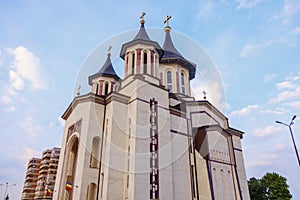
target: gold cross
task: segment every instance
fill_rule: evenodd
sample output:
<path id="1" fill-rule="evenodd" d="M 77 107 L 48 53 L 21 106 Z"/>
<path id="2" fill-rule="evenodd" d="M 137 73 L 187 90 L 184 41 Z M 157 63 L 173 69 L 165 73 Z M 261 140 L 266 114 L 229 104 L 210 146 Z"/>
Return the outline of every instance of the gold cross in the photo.
<path id="1" fill-rule="evenodd" d="M 165 20 L 164 21 L 165 25 L 166 23 L 166 27 L 168 27 L 170 25 L 168 24 L 170 19 L 171 19 L 171 16 L 167 15 Z"/>
<path id="2" fill-rule="evenodd" d="M 140 17 L 141 20 L 144 20 L 144 17 L 146 13 L 144 12 L 142 12 L 142 15 Z"/>
<path id="3" fill-rule="evenodd" d="M 77 91 L 77 96 L 81 95 L 80 94 L 80 91 L 81 87 L 79 84 Z"/>
<path id="4" fill-rule="evenodd" d="M 207 94 L 205 90 L 202 91 L 204 92 L 202 92 L 204 96 L 204 99 L 206 99 L 206 94 Z"/>

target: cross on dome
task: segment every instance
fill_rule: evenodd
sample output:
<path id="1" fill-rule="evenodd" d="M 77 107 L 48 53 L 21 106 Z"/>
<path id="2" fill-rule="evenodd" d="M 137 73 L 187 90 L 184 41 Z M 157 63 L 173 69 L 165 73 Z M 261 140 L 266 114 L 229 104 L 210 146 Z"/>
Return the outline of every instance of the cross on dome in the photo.
<path id="1" fill-rule="evenodd" d="M 108 54 L 106 55 L 110 56 L 111 55 L 110 51 L 112 48 L 113 47 L 109 45 L 108 50 L 107 48 Z"/>
<path id="2" fill-rule="evenodd" d="M 144 12 L 143 11 L 140 17 L 141 20 L 140 21 L 141 24 L 144 24 L 145 22 L 144 17 L 146 13 Z"/>

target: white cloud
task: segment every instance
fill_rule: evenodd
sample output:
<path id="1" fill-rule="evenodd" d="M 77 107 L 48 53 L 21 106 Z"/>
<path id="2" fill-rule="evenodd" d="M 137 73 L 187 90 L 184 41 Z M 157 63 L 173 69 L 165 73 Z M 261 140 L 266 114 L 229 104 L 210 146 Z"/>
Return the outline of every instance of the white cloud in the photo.
<path id="1" fill-rule="evenodd" d="M 64 127 L 65 123 L 65 120 L 60 117 L 57 117 L 57 119 L 61 126 Z"/>
<path id="2" fill-rule="evenodd" d="M 296 35 L 300 34 L 300 25 L 299 27 L 293 28 L 291 31 L 291 33 Z"/>
<path id="3" fill-rule="evenodd" d="M 297 75 L 293 74 L 286 78 L 288 79 L 285 80 L 290 81 L 295 81 L 300 80 L 300 71 L 296 74 Z"/>
<path id="4" fill-rule="evenodd" d="M 23 89 L 25 81 L 29 81 L 31 83 L 31 87 L 34 89 L 44 89 L 46 88 L 46 84 L 41 73 L 41 67 L 40 62 L 38 57 L 37 57 L 31 52 L 26 48 L 22 46 L 20 46 L 14 49 L 7 49 L 7 52 L 14 57 L 12 64 L 11 70 L 9 72 L 10 80 L 13 88 L 19 90 Z"/>
<path id="5" fill-rule="evenodd" d="M 277 20 L 282 20 L 283 24 L 288 24 L 295 16 L 296 15 L 300 12 L 300 1 L 298 0 L 285 0 L 284 6 L 283 7 L 279 14 L 275 15 L 274 19 Z"/>
<path id="6" fill-rule="evenodd" d="M 300 110 L 300 101 L 292 101 L 294 102 L 290 102 L 283 104 L 288 106 L 295 110 Z"/>
<path id="7" fill-rule="evenodd" d="M 27 116 L 25 119 L 20 122 L 20 125 L 22 129 L 26 132 L 30 134 L 31 137 L 35 137 L 36 135 L 42 131 L 42 127 L 39 125 L 38 121 L 34 120 L 31 116 Z"/>
<path id="8" fill-rule="evenodd" d="M 274 146 L 274 150 L 277 151 L 282 151 L 286 149 L 288 145 L 287 146 L 287 142 L 283 142 L 279 143 Z"/>
<path id="9" fill-rule="evenodd" d="M 12 70 L 9 70 L 9 78 L 11 83 L 11 87 L 16 90 L 22 90 L 24 87 L 24 82 L 20 75 L 16 72 Z"/>
<path id="10" fill-rule="evenodd" d="M 13 102 L 12 101 L 10 97 L 6 95 L 2 95 L 1 97 L 1 101 L 6 104 Z"/>
<path id="11" fill-rule="evenodd" d="M 2 58 L 1 60 L 2 51 L 0 49 L 0 68 L 2 65 Z"/>
<path id="12" fill-rule="evenodd" d="M 250 55 L 259 53 L 262 49 L 269 47 L 272 45 L 277 44 L 281 44 L 290 45 L 292 46 L 296 44 L 289 38 L 288 39 L 284 37 L 275 37 L 277 38 L 273 38 L 254 44 L 245 44 L 242 49 L 240 53 L 240 57 L 249 57 Z"/>
<path id="13" fill-rule="evenodd" d="M 270 114 L 282 115 L 287 113 L 291 111 L 285 108 L 279 107 L 277 107 L 275 108 L 263 110 L 259 111 L 261 112 L 259 113 Z"/>
<path id="14" fill-rule="evenodd" d="M 10 106 L 7 110 L 7 112 L 10 112 L 8 113 L 16 111 L 18 109 L 14 106 Z"/>
<path id="15" fill-rule="evenodd" d="M 264 76 L 264 78 L 263 82 L 266 83 L 272 80 L 277 77 L 277 74 L 273 73 L 274 74 L 268 74 Z"/>
<path id="16" fill-rule="evenodd" d="M 236 0 L 237 5 L 238 4 L 236 8 L 237 10 L 242 9 L 250 9 L 256 7 L 259 3 L 263 1 L 264 0 L 248 0 L 250 1 L 246 0 Z"/>
<path id="17" fill-rule="evenodd" d="M 280 127 L 269 125 L 271 126 L 268 126 L 264 128 L 258 128 L 254 130 L 254 135 L 257 137 L 266 137 L 271 135 L 282 131 L 282 127 Z"/>
<path id="18" fill-rule="evenodd" d="M 229 115 L 230 117 L 237 116 L 244 116 L 250 114 L 251 111 L 257 109 L 258 109 L 258 105 L 250 105 L 246 107 L 236 111 L 234 111 Z"/>
<path id="19" fill-rule="evenodd" d="M 41 153 L 41 152 L 35 150 L 27 147 L 27 148 L 24 149 L 23 152 L 19 152 L 18 151 L 17 156 L 18 154 L 17 159 L 20 161 L 26 166 L 29 160 L 34 157 L 40 157 Z"/>
<path id="20" fill-rule="evenodd" d="M 289 81 L 286 81 L 282 82 L 278 83 L 277 82 L 276 87 L 281 90 L 284 89 L 293 89 L 297 87 L 296 85 Z"/>
<path id="21" fill-rule="evenodd" d="M 258 160 L 254 161 L 246 162 L 245 164 L 247 168 L 253 167 L 266 166 L 272 165 L 272 162 L 271 161 L 261 160 Z"/>
<path id="22" fill-rule="evenodd" d="M 300 99 L 300 86 L 298 85 L 294 85 L 282 84 L 284 85 L 279 85 L 280 89 L 286 89 L 278 94 L 277 97 L 269 99 L 268 103 L 274 104 L 275 103 L 286 102 L 295 100 Z"/>
<path id="23" fill-rule="evenodd" d="M 196 18 L 199 19 L 205 20 L 209 18 L 214 15 L 214 3 L 210 1 L 200 1 L 199 10 L 197 15 Z"/>
<path id="24" fill-rule="evenodd" d="M 248 56 L 254 51 L 255 47 L 252 45 L 246 44 L 243 48 L 240 54 L 241 57 L 247 57 Z"/>

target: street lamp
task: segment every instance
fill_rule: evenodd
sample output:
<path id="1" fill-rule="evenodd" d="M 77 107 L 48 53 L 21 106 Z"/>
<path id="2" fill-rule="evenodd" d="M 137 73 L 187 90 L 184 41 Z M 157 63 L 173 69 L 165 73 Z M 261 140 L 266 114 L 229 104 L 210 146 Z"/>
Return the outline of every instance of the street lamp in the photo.
<path id="1" fill-rule="evenodd" d="M 4 184 L 0 184 L 0 186 L 4 186 L 7 188 L 5 190 L 3 199 L 5 200 L 6 198 L 7 191 L 9 187 L 16 186 L 16 184 L 13 184 L 9 185 L 7 181 L 5 185 Z"/>
<path id="2" fill-rule="evenodd" d="M 281 124 L 285 126 L 289 127 L 290 132 L 293 143 L 295 150 L 297 158 L 298 164 L 300 167 L 300 161 L 298 152 L 294 138 L 291 127 L 294 123 L 294 121 L 296 117 L 296 116 L 295 114 L 291 120 L 290 124 L 289 125 L 285 123 L 279 121 L 275 121 L 276 123 Z"/>

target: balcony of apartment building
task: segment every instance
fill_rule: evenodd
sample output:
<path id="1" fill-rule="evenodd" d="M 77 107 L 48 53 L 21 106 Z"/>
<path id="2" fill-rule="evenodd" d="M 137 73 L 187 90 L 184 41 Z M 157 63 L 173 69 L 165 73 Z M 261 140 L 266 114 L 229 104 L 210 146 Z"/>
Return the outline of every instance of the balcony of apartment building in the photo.
<path id="1" fill-rule="evenodd" d="M 43 154 L 42 158 L 43 160 L 46 159 L 50 159 L 52 151 L 50 150 L 45 150 L 44 152 L 43 150 Z"/>
<path id="2" fill-rule="evenodd" d="M 49 165 L 49 170 L 53 170 L 56 171 L 58 167 L 58 165 L 56 164 L 53 164 Z"/>
<path id="3" fill-rule="evenodd" d="M 48 170 L 49 166 L 49 162 L 43 162 L 43 164 L 41 164 L 40 168 L 40 172 L 42 170 Z"/>
<path id="4" fill-rule="evenodd" d="M 52 154 L 51 159 L 51 160 L 56 161 L 58 162 L 59 158 L 59 154 Z"/>
<path id="5" fill-rule="evenodd" d="M 42 167 L 44 168 L 40 168 L 39 173 L 40 176 L 42 174 L 47 175 L 48 171 L 49 171 L 48 168 L 50 167 Z"/>
<path id="6" fill-rule="evenodd" d="M 24 185 L 23 190 L 30 190 L 35 189 L 36 185 L 36 183 L 34 182 L 26 182 Z"/>
<path id="7" fill-rule="evenodd" d="M 33 182 L 37 180 L 38 178 L 37 174 L 28 174 L 27 176 L 26 174 L 25 182 Z"/>
<path id="8" fill-rule="evenodd" d="M 34 199 L 43 199 L 44 194 L 44 190 L 42 191 L 36 191 L 34 197 Z"/>
<path id="9" fill-rule="evenodd" d="M 48 173 L 52 175 L 56 175 L 57 171 L 57 169 L 50 169 Z"/>
<path id="10" fill-rule="evenodd" d="M 34 199 L 34 193 L 23 193 L 21 198 L 23 199 L 21 200 L 30 200 Z"/>
<path id="11" fill-rule="evenodd" d="M 22 193 L 25 194 L 34 194 L 35 192 L 35 188 L 26 188 L 28 189 L 23 189 Z"/>
<path id="12" fill-rule="evenodd" d="M 33 162 L 34 163 L 29 163 L 28 166 L 28 168 L 39 168 L 40 166 L 40 162 L 37 163 Z"/>
<path id="13" fill-rule="evenodd" d="M 58 166 L 58 162 L 51 162 L 49 165 L 50 170 L 51 169 L 59 167 Z"/>
<path id="14" fill-rule="evenodd" d="M 31 167 L 32 168 L 30 168 L 27 170 L 26 175 L 30 174 L 35 175 L 33 174 L 38 174 L 39 170 Z"/>
<path id="15" fill-rule="evenodd" d="M 43 173 L 43 174 L 40 173 L 38 177 L 38 180 L 46 180 L 47 176 L 47 173 Z"/>
<path id="16" fill-rule="evenodd" d="M 34 163 L 38 163 L 42 160 L 39 158 L 32 158 L 29 160 L 29 164 Z"/>

